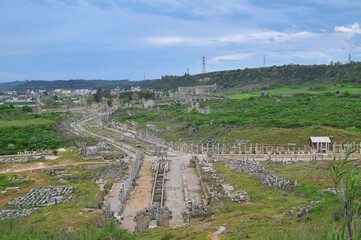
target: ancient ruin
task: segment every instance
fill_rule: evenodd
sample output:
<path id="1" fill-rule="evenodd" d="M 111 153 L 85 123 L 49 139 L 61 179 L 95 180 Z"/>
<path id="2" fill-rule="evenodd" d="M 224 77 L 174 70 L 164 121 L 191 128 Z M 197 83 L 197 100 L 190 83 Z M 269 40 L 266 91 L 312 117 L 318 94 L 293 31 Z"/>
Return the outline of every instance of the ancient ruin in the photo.
<path id="1" fill-rule="evenodd" d="M 169 221 L 172 217 L 172 212 L 167 208 L 169 207 L 163 207 L 156 205 L 150 205 L 150 206 L 140 211 L 137 211 L 134 219 L 135 223 L 135 232 L 141 232 L 149 228 L 153 228 L 160 227 L 169 228 Z"/>
<path id="2" fill-rule="evenodd" d="M 44 161 L 46 159 L 44 154 L 40 156 L 34 156 L 22 157 L 4 158 L 0 158 L 0 164 L 13 163 L 22 163 L 29 162 L 40 161 Z"/>
<path id="3" fill-rule="evenodd" d="M 75 187 L 41 187 L 30 190 L 24 197 L 18 197 L 8 203 L 8 205 L 12 205 L 19 208 L 31 206 L 40 206 L 38 207 L 55 205 L 68 202 L 74 197 L 73 194 L 75 191 Z"/>

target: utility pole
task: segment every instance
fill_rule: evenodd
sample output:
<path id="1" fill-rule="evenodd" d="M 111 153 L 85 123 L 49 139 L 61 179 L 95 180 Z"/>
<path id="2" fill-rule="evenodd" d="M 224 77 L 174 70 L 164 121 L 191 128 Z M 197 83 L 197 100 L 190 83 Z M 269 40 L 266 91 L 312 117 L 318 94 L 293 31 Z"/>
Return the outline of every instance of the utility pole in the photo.
<path id="1" fill-rule="evenodd" d="M 202 74 L 206 73 L 206 68 L 205 61 L 205 57 L 203 54 L 202 68 Z"/>

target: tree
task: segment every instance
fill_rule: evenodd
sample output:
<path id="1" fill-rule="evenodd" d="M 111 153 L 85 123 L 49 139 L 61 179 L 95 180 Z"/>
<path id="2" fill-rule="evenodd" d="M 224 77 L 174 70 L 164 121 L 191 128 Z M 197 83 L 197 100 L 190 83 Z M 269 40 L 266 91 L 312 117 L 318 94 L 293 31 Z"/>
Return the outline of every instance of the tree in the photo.
<path id="1" fill-rule="evenodd" d="M 86 97 L 87 104 L 90 105 L 94 102 L 94 95 L 90 94 Z"/>
<path id="2" fill-rule="evenodd" d="M 100 86 L 97 90 L 97 91 L 94 95 L 94 99 L 96 102 L 100 102 L 103 96 L 103 91 L 101 87 Z"/>
<path id="3" fill-rule="evenodd" d="M 23 106 L 22 109 L 23 112 L 33 112 L 33 111 L 32 107 L 28 106 Z"/>
<path id="4" fill-rule="evenodd" d="M 33 137 L 32 136 L 29 140 L 29 144 L 31 145 L 35 145 L 38 141 L 37 138 Z"/>
<path id="5" fill-rule="evenodd" d="M 15 148 L 14 144 L 8 144 L 7 147 L 8 150 L 14 150 Z"/>
<path id="6" fill-rule="evenodd" d="M 102 97 L 109 98 L 111 94 L 110 90 L 107 88 L 106 87 L 102 93 Z"/>
<path id="7" fill-rule="evenodd" d="M 131 97 L 132 100 L 139 100 L 139 97 L 137 93 L 133 93 Z"/>

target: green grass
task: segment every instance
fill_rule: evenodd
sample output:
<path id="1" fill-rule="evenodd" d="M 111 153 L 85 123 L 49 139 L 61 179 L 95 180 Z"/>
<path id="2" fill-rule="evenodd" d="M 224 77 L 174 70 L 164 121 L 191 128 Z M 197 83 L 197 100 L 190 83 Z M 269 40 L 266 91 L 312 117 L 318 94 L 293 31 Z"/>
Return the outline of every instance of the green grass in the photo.
<path id="1" fill-rule="evenodd" d="M 333 136 L 332 140 L 338 143 L 342 142 L 361 141 L 361 107 L 359 103 L 359 98 L 351 97 L 339 97 L 332 95 L 318 94 L 320 95 L 299 95 L 292 97 L 272 97 L 248 99 L 235 99 L 205 102 L 201 102 L 201 107 L 209 106 L 214 111 L 209 114 L 202 114 L 195 111 L 187 112 L 187 106 L 161 106 L 159 111 L 155 110 L 151 111 L 144 109 L 130 109 L 135 115 L 127 116 L 127 109 L 121 109 L 114 113 L 112 118 L 120 122 L 135 121 L 145 129 L 148 122 L 154 123 L 157 128 L 163 131 L 157 135 L 169 141 L 177 141 L 181 139 L 185 142 L 199 142 L 203 140 L 216 140 L 232 144 L 238 139 L 249 139 L 255 143 L 276 144 L 282 144 L 295 143 L 299 146 L 309 145 L 309 136 Z M 194 133 L 188 132 L 188 127 L 194 127 L 198 130 Z M 216 123 L 211 125 L 211 121 Z"/>
<path id="2" fill-rule="evenodd" d="M 77 240 L 105 240 L 109 239 L 130 240 L 136 240 L 135 236 L 122 229 L 119 229 L 117 225 L 114 221 L 105 223 L 105 225 L 98 227 L 93 226 L 91 227 L 84 227 L 80 229 L 70 229 L 73 231 L 67 234 L 59 232 L 54 232 L 48 229 L 44 228 L 37 228 L 33 226 L 23 226 L 19 221 L 15 220 L 0 220 L 0 239 L 25 240 L 42 240 L 46 239 L 53 240 L 64 240 L 68 239 Z M 46 221 L 46 218 L 43 218 L 43 221 Z"/>
<path id="3" fill-rule="evenodd" d="M 25 219 L 19 219 L 18 221 L 23 224 L 28 226 L 32 226 L 40 228 L 45 228 L 52 231 L 56 231 L 69 226 L 75 228 L 88 227 L 100 223 L 101 219 L 101 215 L 100 211 L 86 212 L 81 211 L 88 206 L 97 206 L 101 199 L 102 193 L 97 185 L 89 179 L 83 177 L 84 175 L 89 175 L 93 171 L 82 171 L 80 168 L 73 172 L 75 176 L 78 176 L 78 179 L 69 181 L 68 183 L 60 183 L 58 177 L 49 175 L 48 171 L 40 172 L 24 172 L 23 174 L 30 176 L 30 181 L 22 184 L 10 185 L 13 186 L 19 186 L 22 188 L 18 191 L 10 192 L 9 194 L 0 198 L 0 210 L 10 208 L 5 204 L 8 202 L 19 196 L 23 196 L 33 188 L 45 186 L 75 186 L 76 188 L 74 201 L 52 206 L 40 207 L 39 210 Z M 3 176 L 10 176 L 7 174 Z"/>
<path id="4" fill-rule="evenodd" d="M 25 121 L 23 120 L 11 120 L 13 121 L 0 120 L 0 131 L 4 129 L 10 128 L 15 129 L 23 128 L 36 127 L 45 127 L 53 125 L 55 123 L 53 120 L 43 119 L 29 119 Z"/>
<path id="5" fill-rule="evenodd" d="M 361 94 L 361 88 L 355 87 L 350 85 L 338 84 L 336 85 L 309 87 L 293 88 L 285 87 L 268 90 L 264 91 L 269 95 L 276 95 L 297 94 L 314 94 L 333 93 L 337 90 L 341 92 L 341 94 L 345 92 Z M 223 96 L 228 97 L 232 99 L 247 99 L 250 97 L 256 97 L 260 96 L 260 91 L 252 91 L 254 92 L 241 93 L 233 92 L 217 95 L 219 96 Z"/>
<path id="6" fill-rule="evenodd" d="M 68 146 L 72 143 L 64 137 L 62 132 L 55 132 L 55 128 L 60 117 L 59 113 L 30 114 L 26 114 L 16 109 L 9 108 L 5 111 L 0 111 L 0 155 L 11 154 L 15 154 L 20 151 L 25 151 L 41 149 L 53 149 L 59 147 Z"/>

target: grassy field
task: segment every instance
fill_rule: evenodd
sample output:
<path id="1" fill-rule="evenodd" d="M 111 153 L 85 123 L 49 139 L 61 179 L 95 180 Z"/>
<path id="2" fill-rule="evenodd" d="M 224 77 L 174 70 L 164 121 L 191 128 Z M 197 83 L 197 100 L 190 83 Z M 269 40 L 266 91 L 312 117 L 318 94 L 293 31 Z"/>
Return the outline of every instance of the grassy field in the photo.
<path id="1" fill-rule="evenodd" d="M 313 95 L 329 93 L 334 93 L 337 89 L 341 94 L 347 92 L 351 94 L 361 94 L 361 88 L 358 88 L 350 85 L 340 84 L 336 84 L 334 85 L 309 87 L 293 88 L 285 87 L 268 90 L 264 91 L 269 95 L 276 95 L 299 94 L 309 94 Z M 246 99 L 250 97 L 259 97 L 261 92 L 262 91 L 254 91 L 250 92 L 244 93 L 237 92 L 233 92 L 217 95 L 219 96 L 230 97 L 228 98 L 235 99 Z"/>
<path id="2" fill-rule="evenodd" d="M 188 106 L 181 105 L 163 106 L 159 110 L 137 109 L 129 109 L 132 113 L 131 117 L 127 113 L 127 109 L 118 110 L 112 117 L 121 122 L 135 121 L 146 130 L 147 123 L 152 123 L 160 130 L 158 135 L 168 140 L 176 141 L 181 140 L 187 142 L 197 142 L 211 140 L 233 144 L 236 139 L 248 139 L 254 142 L 269 144 L 280 144 L 295 143 L 299 146 L 309 145 L 308 136 L 318 136 L 322 135 L 333 136 L 333 141 L 340 142 L 361 141 L 361 107 L 359 99 L 351 96 L 345 97 L 324 94 L 312 95 L 307 94 L 290 97 L 274 97 L 221 100 L 217 101 L 201 102 L 201 107 L 209 106 L 213 112 L 209 114 L 202 114 L 195 111 L 187 112 Z M 189 127 L 195 128 L 197 132 L 188 132 Z"/>
<path id="3" fill-rule="evenodd" d="M 30 190 L 37 187 L 48 186 L 76 186 L 75 200 L 70 202 L 52 206 L 40 207 L 39 210 L 25 219 L 19 219 L 19 221 L 25 225 L 49 229 L 47 230 L 57 231 L 62 228 L 70 226 L 73 228 L 79 228 L 99 224 L 101 220 L 101 214 L 99 210 L 83 211 L 87 206 L 97 206 L 101 198 L 102 194 L 97 185 L 85 176 L 89 176 L 93 173 L 90 171 L 79 171 L 77 168 L 70 172 L 74 172 L 76 176 L 83 176 L 75 180 L 71 180 L 67 183 L 60 183 L 58 177 L 49 175 L 48 171 L 34 172 L 22 172 L 21 175 L 29 176 L 29 181 L 21 183 L 14 183 L 7 181 L 8 177 L 15 175 L 13 174 L 6 174 L 2 175 L 5 179 L 2 180 L 0 185 L 2 189 L 10 186 L 20 186 L 22 190 L 16 191 L 12 191 L 5 194 L 1 194 L 0 201 L 0 210 L 12 208 L 5 204 L 16 197 L 24 195 Z"/>
<path id="4" fill-rule="evenodd" d="M 47 113 L 41 114 L 25 113 L 18 109 L 9 107 L 0 109 L 0 155 L 16 154 L 18 152 L 41 149 L 55 149 L 61 147 L 69 147 L 79 138 L 65 132 L 64 129 L 60 129 L 60 125 L 57 121 L 66 121 L 65 117 L 59 113 Z M 89 141 L 83 139 L 81 141 Z"/>

